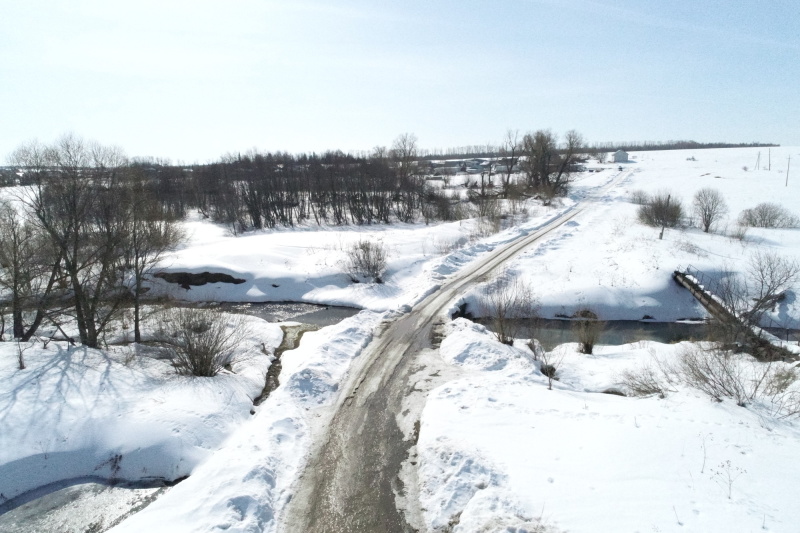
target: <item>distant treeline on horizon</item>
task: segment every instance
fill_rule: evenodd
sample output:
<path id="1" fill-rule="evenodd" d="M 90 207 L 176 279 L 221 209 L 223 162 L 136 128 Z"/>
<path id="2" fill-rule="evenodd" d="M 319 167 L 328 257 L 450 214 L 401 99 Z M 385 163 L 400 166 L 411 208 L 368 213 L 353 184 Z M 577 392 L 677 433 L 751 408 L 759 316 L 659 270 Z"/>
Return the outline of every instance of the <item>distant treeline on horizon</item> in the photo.
<path id="1" fill-rule="evenodd" d="M 660 142 L 650 141 L 640 142 L 636 141 L 632 142 L 614 143 L 609 142 L 603 143 L 596 143 L 590 146 L 590 148 L 597 151 L 604 150 L 608 151 L 620 149 L 628 151 L 663 150 L 696 149 L 731 148 L 758 147 L 776 147 L 780 144 L 754 142 L 748 143 L 726 143 L 722 142 L 708 143 L 700 143 L 695 141 L 687 140 L 685 141 L 666 141 Z"/>
<path id="2" fill-rule="evenodd" d="M 779 144 L 755 142 L 747 143 L 732 143 L 720 142 L 702 143 L 690 140 L 670 140 L 668 141 L 637 141 L 615 142 L 599 142 L 586 145 L 586 151 L 591 152 L 597 152 L 604 151 L 609 152 L 621 149 L 628 151 L 699 149 L 730 148 L 757 147 L 779 147 Z M 489 145 L 471 145 L 441 149 L 421 150 L 424 159 L 460 159 L 470 157 L 484 158 L 489 157 L 498 157 L 501 147 Z"/>
<path id="3" fill-rule="evenodd" d="M 634 151 L 729 148 L 762 147 L 779 147 L 781 144 L 755 142 L 747 143 L 728 143 L 724 142 L 702 143 L 690 140 L 640 141 L 587 143 L 582 150 L 586 154 L 594 154 L 601 152 L 612 152 L 617 150 Z M 427 149 L 416 147 L 417 160 L 467 159 L 472 158 L 495 158 L 504 156 L 503 146 L 489 144 Z M 229 153 L 207 163 L 176 163 L 164 158 L 144 156 L 131 158 L 132 163 L 167 167 L 171 166 L 184 167 L 201 167 L 232 160 L 240 159 L 249 153 Z M 375 154 L 370 151 L 350 151 L 346 153 L 339 150 L 329 150 L 321 153 L 309 152 L 290 153 L 286 152 L 264 152 L 279 156 L 288 156 L 299 159 L 333 156 L 339 157 L 343 156 L 355 159 L 368 159 Z M 0 160 L 0 170 L 7 172 L 13 169 L 13 165 L 3 165 Z M 556 153 L 563 152 L 562 146 L 555 147 Z M 4 181 L 0 176 L 0 184 Z"/>

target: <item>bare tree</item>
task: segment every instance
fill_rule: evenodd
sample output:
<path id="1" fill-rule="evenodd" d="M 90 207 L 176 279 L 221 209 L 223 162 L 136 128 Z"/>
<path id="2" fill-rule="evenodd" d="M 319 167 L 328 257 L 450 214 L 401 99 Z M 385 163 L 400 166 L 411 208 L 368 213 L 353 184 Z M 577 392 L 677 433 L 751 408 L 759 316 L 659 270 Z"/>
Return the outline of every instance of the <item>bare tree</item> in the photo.
<path id="1" fill-rule="evenodd" d="M 772 252 L 757 251 L 751 257 L 747 268 L 748 284 L 748 293 L 751 301 L 750 308 L 746 315 L 750 323 L 757 324 L 764 313 L 773 308 L 778 301 L 783 297 L 785 292 L 793 288 L 797 284 L 800 273 L 800 263 L 793 259 L 789 259 Z"/>
<path id="2" fill-rule="evenodd" d="M 522 145 L 519 130 L 512 130 L 507 130 L 500 148 L 500 152 L 501 162 L 505 168 L 502 179 L 502 189 L 504 197 L 507 198 L 511 182 L 511 177 L 518 163 Z"/>
<path id="3" fill-rule="evenodd" d="M 711 188 L 702 188 L 696 192 L 693 201 L 693 210 L 704 232 L 708 233 L 713 225 L 728 213 L 728 208 L 723 196 L 718 190 Z"/>
<path id="4" fill-rule="evenodd" d="M 32 174 L 34 185 L 25 191 L 23 201 L 29 214 L 41 231 L 47 235 L 55 254 L 59 256 L 69 285 L 81 342 L 90 347 L 97 347 L 101 334 L 118 310 L 125 292 L 123 288 L 122 248 L 126 233 L 125 210 L 119 208 L 122 202 L 119 185 L 120 171 L 127 162 L 120 149 L 87 142 L 73 135 L 66 135 L 51 146 L 42 147 L 35 143 L 18 149 L 12 156 L 12 160 Z"/>
<path id="5" fill-rule="evenodd" d="M 520 319 L 534 319 L 538 316 L 539 308 L 538 301 L 529 286 L 517 277 L 508 272 L 504 273 L 486 286 L 479 304 L 481 316 L 488 317 L 491 322 L 494 334 L 499 342 L 510 345 L 527 326 L 526 321 Z"/>
<path id="6" fill-rule="evenodd" d="M 404 133 L 396 138 L 393 143 L 389 153 L 397 166 L 401 179 L 407 179 L 413 175 L 415 171 L 418 154 L 418 138 L 412 133 Z"/>
<path id="7" fill-rule="evenodd" d="M 556 139 L 554 134 L 549 130 L 539 130 L 535 132 L 526 134 L 523 139 L 523 150 L 526 157 L 524 161 L 523 168 L 527 176 L 528 186 L 535 189 L 539 189 L 545 187 L 549 184 L 549 177 L 555 165 L 556 151 Z"/>
<path id="8" fill-rule="evenodd" d="M 716 324 L 726 340 L 737 342 L 747 341 L 752 326 L 759 326 L 764 315 L 773 308 L 783 298 L 785 293 L 795 287 L 800 279 L 800 264 L 795 260 L 785 258 L 773 252 L 758 251 L 751 255 L 744 275 L 731 274 L 721 279 L 715 287 L 715 291 L 725 307 L 742 322 L 724 323 Z"/>
<path id="9" fill-rule="evenodd" d="M 119 208 L 127 210 L 125 218 L 127 225 L 122 251 L 124 255 L 126 269 L 132 272 L 132 285 L 131 289 L 134 307 L 134 342 L 141 342 L 141 299 L 146 290 L 144 286 L 159 260 L 170 250 L 175 248 L 185 237 L 176 222 L 172 220 L 159 203 L 152 198 L 145 186 L 141 175 L 134 174 L 125 189 L 124 202 Z"/>
<path id="10" fill-rule="evenodd" d="M 26 220 L 18 208 L 9 202 L 1 202 L 0 207 L 0 263 L 3 267 L 0 273 L 0 285 L 9 291 L 11 298 L 11 306 L 14 338 L 26 341 L 33 336 L 46 316 L 54 286 L 60 275 L 60 258 L 46 241 L 46 237 L 30 221 Z M 34 313 L 31 322 L 26 324 L 24 317 L 26 310 Z"/>
<path id="11" fill-rule="evenodd" d="M 576 130 L 571 130 L 565 134 L 565 141 L 559 149 L 557 137 L 549 130 L 539 130 L 534 133 L 525 134 L 522 141 L 522 150 L 526 158 L 522 167 L 527 176 L 528 186 L 542 193 L 548 198 L 558 195 L 565 194 L 568 188 L 570 176 L 579 152 L 583 147 L 583 138 Z"/>

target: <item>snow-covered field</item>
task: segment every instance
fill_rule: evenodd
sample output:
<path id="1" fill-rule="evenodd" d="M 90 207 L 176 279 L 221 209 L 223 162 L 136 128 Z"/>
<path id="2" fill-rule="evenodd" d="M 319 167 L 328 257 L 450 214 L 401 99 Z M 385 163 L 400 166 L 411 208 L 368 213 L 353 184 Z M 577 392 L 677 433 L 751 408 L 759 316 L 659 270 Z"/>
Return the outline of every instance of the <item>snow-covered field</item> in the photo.
<path id="1" fill-rule="evenodd" d="M 496 235 L 476 221 L 345 228 L 304 228 L 231 236 L 225 229 L 199 219 L 186 222 L 190 242 L 162 262 L 168 272 L 223 272 L 246 281 L 239 285 L 216 283 L 185 290 L 160 281 L 157 290 L 191 301 L 296 301 L 361 307 L 367 311 L 305 337 L 299 349 L 284 353 L 281 385 L 251 417 L 252 399 L 261 390 L 270 352 L 280 343 L 280 328 L 254 319 L 247 360 L 215 378 L 176 377 L 167 362 L 130 356 L 123 348 L 101 351 L 36 344 L 26 350 L 27 370 L 16 370 L 17 344 L 0 344 L 0 502 L 55 480 L 88 476 L 129 479 L 190 477 L 114 531 L 274 531 L 312 441 L 322 432 L 348 366 L 369 341 L 380 321 L 413 305 L 468 263 L 584 201 L 593 205 L 546 240 L 513 260 L 506 269 L 530 284 L 547 318 L 590 305 L 604 320 L 652 317 L 663 322 L 706 315 L 702 308 L 670 279 L 673 269 L 690 265 L 704 271 L 743 271 L 752 251 L 769 250 L 800 259 L 800 230 L 750 229 L 744 241 L 725 235 L 741 210 L 765 201 L 779 202 L 799 216 L 797 179 L 784 186 L 786 158 L 800 156 L 799 148 L 772 148 L 772 170 L 742 170 L 754 166 L 759 149 L 696 150 L 635 153 L 634 162 L 579 176 L 570 197 L 554 208 L 528 203 L 528 215 Z M 595 356 L 578 355 L 570 344 L 555 349 L 564 358 L 559 380 L 551 392 L 529 351 L 498 345 L 480 327 L 458 320 L 438 355 L 460 370 L 462 377 L 431 392 L 423 414 L 418 448 L 421 503 L 427 525 L 434 530 L 483 531 L 531 530 L 539 521 L 567 531 L 796 531 L 800 513 L 792 502 L 800 477 L 800 427 L 795 420 L 780 420 L 757 406 L 741 408 L 731 402 L 713 403 L 695 389 L 680 387 L 664 399 L 619 397 L 600 392 L 618 384 L 618 373 L 656 355 L 673 358 L 682 346 L 647 344 L 599 348 Z M 711 235 L 696 229 L 668 230 L 660 241 L 657 230 L 638 224 L 631 192 L 668 190 L 688 203 L 699 187 L 719 188 L 731 209 L 727 218 Z M 363 238 L 383 241 L 390 255 L 384 284 L 351 284 L 342 267 L 349 244 Z M 780 324 L 798 328 L 800 313 L 793 293 L 771 315 Z M 591 196 L 614 179 L 621 181 L 596 200 Z M 477 310 L 478 289 L 463 298 Z M 728 487 L 725 476 L 737 477 Z"/>
<path id="2" fill-rule="evenodd" d="M 742 271 L 750 255 L 757 249 L 775 250 L 784 255 L 800 259 L 800 230 L 750 228 L 743 242 L 733 237 L 739 212 L 762 202 L 775 202 L 798 214 L 791 202 L 800 188 L 794 179 L 785 187 L 787 155 L 800 155 L 798 148 L 772 148 L 772 170 L 752 170 L 759 152 L 766 161 L 766 148 L 637 152 L 631 163 L 602 165 L 603 171 L 582 173 L 576 178 L 571 196 L 557 209 L 528 203 L 528 220 L 498 235 L 483 239 L 484 230 L 473 220 L 432 225 L 417 224 L 318 229 L 314 227 L 247 234 L 233 239 L 227 229 L 198 220 L 186 224 L 192 242 L 163 261 L 168 271 L 223 272 L 246 281 L 240 285 L 214 284 L 184 290 L 161 282 L 159 289 L 179 298 L 196 301 L 294 301 L 351 306 L 378 311 L 394 309 L 426 295 L 435 281 L 456 271 L 464 261 L 538 225 L 621 174 L 623 178 L 620 184 L 607 192 L 593 208 L 557 236 L 526 252 L 508 268 L 530 284 L 539 300 L 543 318 L 570 314 L 582 306 L 590 306 L 605 320 L 641 320 L 646 314 L 659 322 L 706 316 L 701 307 L 669 278 L 675 268 L 691 266 L 704 272 Z M 662 241 L 658 239 L 658 229 L 639 225 L 636 215 L 639 206 L 629 201 L 634 190 L 651 194 L 666 190 L 682 201 L 689 214 L 694 193 L 705 186 L 720 190 L 728 206 L 728 214 L 708 235 L 699 229 L 667 230 Z M 379 241 L 387 246 L 390 258 L 384 285 L 353 285 L 343 271 L 348 245 L 362 239 Z M 795 328 L 800 327 L 794 301 L 785 300 L 772 316 L 778 324 Z M 476 307 L 475 294 L 465 299 Z"/>
<path id="3" fill-rule="evenodd" d="M 420 497 L 427 526 L 433 531 L 447 531 L 447 525 L 459 524 L 451 531 L 535 531 L 542 524 L 550 531 L 590 532 L 621 531 L 640 532 L 695 531 L 700 532 L 797 531 L 800 515 L 796 500 L 800 470 L 796 458 L 800 450 L 800 426 L 796 420 L 777 420 L 766 407 L 739 408 L 733 401 L 715 402 L 697 390 L 678 386 L 664 397 L 633 398 L 601 393 L 609 389 L 620 389 L 620 372 L 648 364 L 654 356 L 674 361 L 689 343 L 666 345 L 644 341 L 631 345 L 599 347 L 593 355 L 580 354 L 575 343 L 557 348 L 562 362 L 552 391 L 529 349 L 499 344 L 483 327 L 458 319 L 441 345 L 441 358 L 464 369 L 464 376 L 432 391 L 424 409 L 418 445 Z"/>
<path id="4" fill-rule="evenodd" d="M 743 242 L 732 237 L 739 212 L 763 202 L 779 203 L 797 215 L 800 211 L 795 200 L 800 190 L 800 177 L 785 187 L 787 155 L 800 156 L 800 150 L 791 148 L 772 148 L 773 170 L 745 171 L 741 167 L 754 165 L 759 151 L 766 157 L 765 149 L 689 150 L 634 153 L 635 161 L 624 166 L 631 171 L 620 184 L 603 197 L 601 202 L 579 220 L 571 222 L 568 231 L 528 251 L 507 267 L 531 286 L 542 304 L 542 316 L 549 318 L 561 314 L 569 316 L 580 307 L 589 306 L 604 320 L 639 320 L 648 315 L 658 321 L 670 321 L 706 315 L 702 309 L 669 278 L 675 269 L 691 266 L 703 272 L 744 271 L 750 256 L 757 250 L 767 250 L 800 260 L 800 230 L 749 228 Z M 637 223 L 638 206 L 630 201 L 633 191 L 643 191 L 651 195 L 665 190 L 681 201 L 690 214 L 692 198 L 697 190 L 707 187 L 718 189 L 723 195 L 730 211 L 710 234 L 696 228 L 666 231 L 663 240 L 658 239 L 659 230 Z M 799 328 L 800 308 L 791 296 L 783 301 L 771 317 L 783 327 Z M 603 179 L 603 174 L 588 173 L 575 184 L 575 198 L 580 198 L 583 188 Z"/>

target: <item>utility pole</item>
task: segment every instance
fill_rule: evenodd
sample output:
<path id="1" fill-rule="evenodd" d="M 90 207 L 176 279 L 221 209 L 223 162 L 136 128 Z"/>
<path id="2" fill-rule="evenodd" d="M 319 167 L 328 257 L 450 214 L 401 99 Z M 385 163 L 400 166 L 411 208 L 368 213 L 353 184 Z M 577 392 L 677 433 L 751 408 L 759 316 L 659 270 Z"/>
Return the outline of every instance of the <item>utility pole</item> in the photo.
<path id="1" fill-rule="evenodd" d="M 671 195 L 668 195 L 666 203 L 666 207 L 665 211 L 662 215 L 662 226 L 661 231 L 659 235 L 659 240 L 663 240 L 663 235 L 667 224 L 666 219 L 670 210 L 670 203 Z"/>
<path id="2" fill-rule="evenodd" d="M 757 162 L 756 162 L 754 170 L 759 170 L 760 166 L 760 152 L 759 150 L 757 158 Z"/>
<path id="3" fill-rule="evenodd" d="M 788 187 L 788 183 L 789 173 L 790 166 L 791 156 L 788 157 L 787 166 L 787 170 L 786 181 L 785 186 Z"/>
<path id="4" fill-rule="evenodd" d="M 768 170 L 771 171 L 771 149 L 772 148 L 768 149 Z"/>

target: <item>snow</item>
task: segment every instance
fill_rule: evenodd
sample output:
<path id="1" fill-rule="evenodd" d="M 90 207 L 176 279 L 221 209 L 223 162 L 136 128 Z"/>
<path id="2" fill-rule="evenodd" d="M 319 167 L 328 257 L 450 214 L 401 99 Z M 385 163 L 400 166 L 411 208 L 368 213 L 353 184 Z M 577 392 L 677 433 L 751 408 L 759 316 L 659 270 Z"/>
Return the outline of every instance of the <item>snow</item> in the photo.
<path id="1" fill-rule="evenodd" d="M 253 400 L 261 391 L 271 355 L 261 352 L 262 343 L 271 351 L 280 343 L 282 333 L 279 327 L 254 318 L 248 318 L 254 332 L 245 339 L 230 372 L 225 372 L 215 378 L 178 377 L 168 361 L 135 355 L 134 347 L 119 347 L 101 351 L 59 342 L 22 344 L 19 348 L 15 342 L 0 343 L 0 495 L 0 503 L 43 485 L 73 478 L 90 477 L 121 480 L 176 479 L 190 474 L 196 466 L 206 460 L 231 432 L 249 418 Z M 24 350 L 26 370 L 17 370 L 18 349 Z"/>
<path id="2" fill-rule="evenodd" d="M 570 221 L 566 230 L 530 249 L 508 265 L 508 269 L 530 285 L 538 297 L 543 317 L 569 316 L 581 307 L 589 306 L 604 320 L 639 320 L 648 315 L 661 322 L 708 316 L 686 290 L 677 286 L 670 277 L 673 271 L 691 266 L 710 275 L 724 271 L 743 272 L 750 255 L 757 250 L 773 251 L 781 255 L 800 259 L 800 229 L 771 229 L 749 228 L 745 242 L 724 235 L 724 231 L 733 232 L 739 212 L 763 202 L 777 202 L 797 215 L 797 210 L 789 200 L 797 195 L 800 187 L 793 182 L 785 186 L 785 173 L 774 165 L 772 170 L 741 170 L 744 165 L 753 165 L 761 148 L 742 149 L 686 150 L 639 153 L 638 162 L 627 165 L 623 182 L 607 192 L 578 220 Z M 659 229 L 638 224 L 636 216 L 638 206 L 629 201 L 632 192 L 638 190 L 652 194 L 665 189 L 682 201 L 686 211 L 691 214 L 691 201 L 695 191 L 705 187 L 720 189 L 729 207 L 729 213 L 714 233 L 705 234 L 700 229 L 666 230 L 663 240 L 658 240 Z M 769 316 L 781 327 L 800 328 L 800 312 L 792 294 Z M 574 183 L 572 196 L 576 200 L 586 195 L 610 170 L 590 174 Z M 772 148 L 773 161 L 785 161 L 789 154 L 800 155 L 798 148 Z M 476 310 L 478 293 L 474 292 L 464 299 Z"/>
<path id="3" fill-rule="evenodd" d="M 778 420 L 756 409 L 743 408 L 728 400 L 717 404 L 695 390 L 682 388 L 664 397 L 633 398 L 600 393 L 603 389 L 620 388 L 619 370 L 645 364 L 655 352 L 661 358 L 675 358 L 688 343 L 669 345 L 647 342 L 599 349 L 595 355 L 580 355 L 572 344 L 558 347 L 564 358 L 554 390 L 547 390 L 547 380 L 522 349 L 499 345 L 485 329 L 458 318 L 440 347 L 441 357 L 468 370 L 464 376 L 432 391 L 424 408 L 418 445 L 420 489 L 426 524 L 431 531 L 443 531 L 447 524 L 459 524 L 452 531 L 505 531 L 541 523 L 555 529 L 574 532 L 615 531 L 751 531 L 794 531 L 800 518 L 800 508 L 794 503 L 800 467 L 794 459 L 800 451 L 800 429 L 796 421 Z M 470 363 L 485 354 L 488 346 L 493 365 L 480 367 Z M 736 477 L 728 499 L 727 472 Z"/>
<path id="4" fill-rule="evenodd" d="M 155 280 L 155 292 L 188 301 L 269 302 L 291 301 L 355 307 L 379 312 L 397 309 L 419 301 L 436 289 L 439 283 L 478 257 L 524 234 L 531 232 L 570 209 L 575 203 L 567 199 L 565 205 L 558 208 L 533 207 L 523 222 L 494 235 L 484 224 L 473 220 L 433 224 L 395 224 L 388 226 L 342 227 L 303 227 L 292 230 L 283 229 L 251 233 L 234 237 L 223 227 L 198 219 L 185 224 L 190 240 L 182 249 L 166 257 L 159 266 L 168 272 L 220 272 L 246 281 L 240 284 L 214 283 L 184 289 L 161 280 Z M 388 261 L 384 284 L 353 284 L 343 266 L 347 261 L 347 249 L 360 239 L 381 243 L 388 249 Z"/>
<path id="5" fill-rule="evenodd" d="M 0 501 L 58 480 L 94 476 L 109 479 L 188 478 L 113 531 L 275 531 L 312 445 L 323 433 L 351 362 L 360 355 L 380 323 L 408 310 L 476 259 L 584 204 L 586 210 L 505 266 L 531 286 L 547 318 L 590 306 L 605 320 L 640 320 L 647 314 L 659 322 L 704 317 L 707 312 L 670 278 L 673 270 L 690 265 L 702 272 L 743 271 L 753 250 L 769 250 L 800 259 L 800 230 L 750 229 L 744 241 L 729 236 L 740 210 L 771 200 L 799 213 L 792 203 L 800 187 L 780 170 L 751 170 L 760 148 L 633 153 L 634 162 L 578 176 L 569 197 L 549 208 L 530 201 L 511 227 L 495 234 L 479 221 L 359 227 L 304 227 L 230 235 L 225 228 L 197 217 L 185 223 L 190 242 L 164 259 L 162 267 L 171 272 L 221 272 L 246 280 L 241 285 L 215 283 L 186 290 L 159 280 L 154 291 L 188 301 L 288 301 L 355 306 L 366 311 L 306 336 L 298 349 L 284 353 L 280 387 L 250 415 L 281 333 L 279 327 L 254 318 L 241 363 L 213 378 L 177 377 L 167 361 L 131 356 L 129 347 L 95 351 L 54 342 L 25 349 L 27 370 L 16 369 L 17 344 L 0 342 Z M 758 406 L 742 408 L 729 401 L 716 403 L 685 385 L 663 398 L 628 398 L 601 393 L 620 386 L 619 373 L 658 357 L 676 358 L 683 346 L 648 343 L 598 347 L 594 356 L 578 355 L 574 345 L 562 345 L 550 354 L 563 360 L 552 391 L 526 344 L 500 345 L 483 327 L 456 319 L 435 356 L 453 379 L 431 391 L 423 408 L 417 453 L 420 502 L 427 527 L 435 531 L 534 531 L 540 525 L 567 531 L 793 531 L 800 519 L 796 496 L 800 439 L 797 420 L 781 420 Z M 671 190 L 687 204 L 699 187 L 720 188 L 731 210 L 715 233 L 705 234 L 696 229 L 658 231 L 638 224 L 631 192 Z M 379 240 L 389 248 L 389 261 L 384 284 L 352 284 L 342 269 L 348 245 L 361 239 Z M 798 328 L 800 312 L 793 292 L 770 315 L 779 324 Z M 800 155 L 799 148 L 772 148 L 773 162 Z M 478 309 L 480 288 L 462 296 L 472 311 Z M 720 480 L 726 472 L 741 476 L 729 488 Z"/>
<path id="6" fill-rule="evenodd" d="M 282 359 L 281 385 L 258 408 L 250 423 L 244 425 L 207 461 L 198 467 L 190 477 L 142 512 L 135 515 L 112 530 L 116 533 L 148 531 L 275 531 L 275 517 L 291 496 L 291 486 L 299 472 L 310 445 L 310 434 L 316 426 L 322 424 L 320 409 L 331 404 L 340 382 L 353 358 L 357 357 L 372 337 L 372 332 L 382 318 L 381 314 L 365 311 L 320 331 L 306 333 L 299 348 L 284 353 Z"/>

